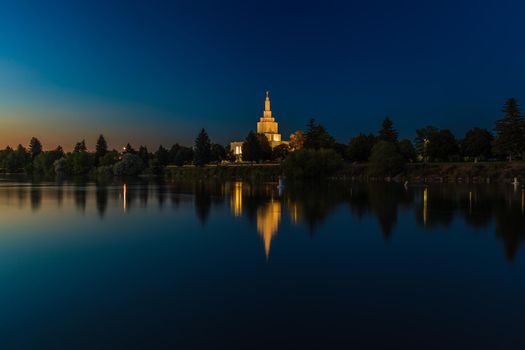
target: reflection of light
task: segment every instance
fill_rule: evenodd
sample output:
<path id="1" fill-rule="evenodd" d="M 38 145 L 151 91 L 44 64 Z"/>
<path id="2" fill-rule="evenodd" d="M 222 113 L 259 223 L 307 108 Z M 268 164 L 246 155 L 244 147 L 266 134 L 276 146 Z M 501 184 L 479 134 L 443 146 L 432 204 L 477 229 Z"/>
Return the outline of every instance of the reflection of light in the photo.
<path id="1" fill-rule="evenodd" d="M 123 185 L 123 208 L 125 213 L 126 211 L 126 206 L 127 202 L 126 204 L 127 196 L 127 187 L 125 183 Z"/>
<path id="2" fill-rule="evenodd" d="M 472 212 L 472 191 L 470 191 L 469 194 L 469 214 L 473 213 Z"/>
<path id="3" fill-rule="evenodd" d="M 427 198 L 427 188 L 425 188 L 423 194 L 423 222 L 425 226 L 426 224 L 428 219 L 428 215 Z"/>
<path id="4" fill-rule="evenodd" d="M 291 204 L 290 213 L 291 220 L 293 224 L 297 224 L 299 220 L 299 214 L 298 207 L 296 203 Z"/>
<path id="5" fill-rule="evenodd" d="M 522 189 L 521 196 L 521 207 L 522 215 L 524 214 L 525 204 L 525 196 L 524 189 Z"/>
<path id="6" fill-rule="evenodd" d="M 278 201 L 272 201 L 271 202 L 258 208 L 257 211 L 257 227 L 258 233 L 262 236 L 264 243 L 265 254 L 268 259 L 270 252 L 271 241 L 277 233 L 280 220 L 281 216 L 281 203 Z"/>
<path id="7" fill-rule="evenodd" d="M 243 183 L 241 182 L 235 182 L 234 187 L 234 191 L 231 200 L 231 211 L 233 212 L 234 216 L 241 216 L 242 214 L 242 201 Z"/>

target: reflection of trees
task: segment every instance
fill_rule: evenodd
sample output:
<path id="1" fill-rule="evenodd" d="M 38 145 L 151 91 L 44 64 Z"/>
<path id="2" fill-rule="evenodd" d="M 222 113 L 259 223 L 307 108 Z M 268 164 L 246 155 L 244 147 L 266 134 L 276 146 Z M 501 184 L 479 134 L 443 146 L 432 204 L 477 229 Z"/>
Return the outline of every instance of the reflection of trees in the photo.
<path id="1" fill-rule="evenodd" d="M 42 199 L 42 191 L 40 187 L 41 186 L 35 185 L 31 187 L 30 193 L 30 197 L 31 209 L 34 211 L 38 211 L 41 205 Z"/>
<path id="2" fill-rule="evenodd" d="M 360 219 L 367 213 L 373 213 L 377 218 L 384 238 L 387 239 L 391 234 L 393 228 L 397 221 L 398 213 L 398 206 L 402 205 L 407 206 L 413 203 L 413 198 L 400 184 L 358 184 L 352 186 L 347 200 L 350 206 L 350 211 Z"/>
<path id="3" fill-rule="evenodd" d="M 522 190 L 515 191 L 511 190 L 507 190 L 503 196 L 501 193 L 499 198 L 495 200 L 494 208 L 495 222 L 495 236 L 503 241 L 505 255 L 509 261 L 513 261 L 517 254 L 519 247 L 525 239 L 525 234 L 524 199 Z"/>
<path id="4" fill-rule="evenodd" d="M 317 228 L 334 209 L 338 205 L 342 203 L 348 190 L 333 183 L 325 184 L 313 183 L 295 183 L 286 187 L 285 194 L 286 201 L 288 206 L 291 210 L 292 217 L 294 221 L 305 221 L 309 229 L 311 235 L 314 235 Z"/>
<path id="5" fill-rule="evenodd" d="M 148 183 L 144 183 L 140 186 L 139 191 L 139 198 L 140 204 L 141 206 L 146 207 L 148 203 L 149 195 L 149 185 Z"/>
<path id="6" fill-rule="evenodd" d="M 456 195 L 454 187 L 443 185 L 426 187 L 426 204 L 425 201 L 425 188 L 421 187 L 415 190 L 415 194 L 419 204 L 415 207 L 416 217 L 416 223 L 429 227 L 443 226 L 448 227 L 453 220 L 455 211 L 457 210 L 458 204 L 456 199 Z"/>
<path id="7" fill-rule="evenodd" d="M 74 197 L 76 208 L 81 211 L 84 212 L 86 207 L 86 191 L 84 187 L 79 186 L 75 186 L 74 193 Z"/>
<path id="8" fill-rule="evenodd" d="M 384 238 L 387 239 L 390 237 L 392 230 L 397 221 L 398 211 L 398 205 L 406 201 L 404 199 L 407 197 L 406 192 L 402 186 L 395 184 L 373 184 L 368 186 L 369 202 L 371 210 L 377 218 Z"/>
<path id="9" fill-rule="evenodd" d="M 108 193 L 107 186 L 103 185 L 97 185 L 96 188 L 96 205 L 100 218 L 103 218 L 105 214 L 107 208 L 108 200 Z"/>
<path id="10" fill-rule="evenodd" d="M 196 214 L 200 222 L 204 225 L 208 219 L 211 207 L 211 198 L 210 193 L 203 184 L 196 184 L 195 189 L 194 198 L 194 202 Z"/>
<path id="11" fill-rule="evenodd" d="M 469 186 L 466 185 L 456 189 L 456 194 L 459 198 L 458 203 L 459 210 L 465 221 L 468 225 L 477 228 L 481 228 L 487 226 L 491 221 L 493 217 L 494 206 L 496 203 L 496 198 L 501 188 L 490 186 L 471 185 Z"/>

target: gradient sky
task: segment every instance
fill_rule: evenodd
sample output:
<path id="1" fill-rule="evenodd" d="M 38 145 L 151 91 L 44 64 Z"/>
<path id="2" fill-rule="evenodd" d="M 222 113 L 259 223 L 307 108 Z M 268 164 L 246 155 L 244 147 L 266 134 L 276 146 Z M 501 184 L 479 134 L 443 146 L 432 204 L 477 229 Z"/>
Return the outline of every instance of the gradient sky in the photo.
<path id="1" fill-rule="evenodd" d="M 32 135 L 39 137 L 47 149 L 60 144 L 69 149 L 83 137 L 92 149 L 98 133 L 103 133 L 112 147 L 119 147 L 129 141 L 136 146 L 142 143 L 153 149 L 160 143 L 169 146 L 176 142 L 190 145 L 201 127 L 205 127 L 213 141 L 223 143 L 242 138 L 254 127 L 263 109 L 264 90 L 270 89 L 273 110 L 285 139 L 291 132 L 303 128 L 309 118 L 315 117 L 342 143 L 358 132 L 376 132 L 384 116 L 391 116 L 402 137 L 414 138 L 416 128 L 430 124 L 451 129 L 461 137 L 470 126 L 492 128 L 505 99 L 513 96 L 525 102 L 525 2 L 521 1 L 296 1 L 83 1 L 0 1 L 0 146 L 26 144 Z"/>

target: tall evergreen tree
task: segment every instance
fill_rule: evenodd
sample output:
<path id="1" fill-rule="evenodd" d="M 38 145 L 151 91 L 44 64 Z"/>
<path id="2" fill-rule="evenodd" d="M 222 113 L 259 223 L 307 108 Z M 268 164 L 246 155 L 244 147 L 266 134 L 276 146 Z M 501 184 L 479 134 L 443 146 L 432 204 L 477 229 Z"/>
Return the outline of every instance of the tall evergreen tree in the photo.
<path id="1" fill-rule="evenodd" d="M 211 159 L 211 142 L 209 137 L 204 128 L 203 128 L 198 135 L 195 141 L 194 157 L 194 161 L 196 166 L 203 166 L 209 163 Z"/>
<path id="2" fill-rule="evenodd" d="M 520 109 L 517 100 L 514 98 L 509 98 L 506 102 L 502 110 L 504 117 L 496 122 L 495 130 L 497 135 L 494 144 L 494 150 L 496 154 L 507 156 L 510 162 L 514 157 L 519 156 L 523 157 L 525 149 L 525 121 L 520 112 Z"/>
<path id="3" fill-rule="evenodd" d="M 129 142 L 128 142 L 126 146 L 124 147 L 123 154 L 136 154 L 136 153 L 135 149 L 131 146 Z"/>
<path id="4" fill-rule="evenodd" d="M 158 149 L 155 154 L 156 158 L 159 163 L 160 166 L 165 166 L 169 164 L 169 151 L 161 145 L 160 145 Z"/>
<path id="5" fill-rule="evenodd" d="M 326 130 L 322 125 L 316 123 L 314 119 L 310 119 L 309 123 L 307 125 L 307 130 L 304 137 L 303 147 L 309 149 L 319 149 L 324 148 L 329 149 L 334 148 L 335 144 L 335 140 Z"/>
<path id="6" fill-rule="evenodd" d="M 82 153 L 87 152 L 87 148 L 85 142 L 85 140 L 80 141 L 82 142 L 77 142 L 74 148 L 73 153 Z"/>
<path id="7" fill-rule="evenodd" d="M 142 160 L 145 165 L 149 164 L 149 153 L 147 147 L 141 145 L 140 148 L 139 146 L 138 155 Z"/>
<path id="8" fill-rule="evenodd" d="M 252 131 L 250 131 L 242 145 L 242 159 L 245 161 L 259 161 L 261 157 L 261 152 L 262 154 L 260 143 L 257 134 Z"/>
<path id="9" fill-rule="evenodd" d="M 96 145 L 96 152 L 95 154 L 97 162 L 102 157 L 107 154 L 108 150 L 107 142 L 106 141 L 103 135 L 101 134 L 98 139 Z"/>
<path id="10" fill-rule="evenodd" d="M 462 155 L 474 159 L 476 162 L 479 157 L 487 158 L 490 156 L 493 139 L 492 134 L 487 130 L 476 127 L 471 129 L 466 133 L 464 138 L 461 142 L 461 149 Z"/>
<path id="11" fill-rule="evenodd" d="M 29 144 L 29 151 L 32 160 L 41 153 L 42 153 L 42 145 L 40 141 L 35 137 L 32 137 Z"/>
<path id="12" fill-rule="evenodd" d="M 397 142 L 398 138 L 398 132 L 393 128 L 393 124 L 392 120 L 388 117 L 387 117 L 383 120 L 382 127 L 379 132 L 378 136 L 379 140 L 395 143 Z"/>

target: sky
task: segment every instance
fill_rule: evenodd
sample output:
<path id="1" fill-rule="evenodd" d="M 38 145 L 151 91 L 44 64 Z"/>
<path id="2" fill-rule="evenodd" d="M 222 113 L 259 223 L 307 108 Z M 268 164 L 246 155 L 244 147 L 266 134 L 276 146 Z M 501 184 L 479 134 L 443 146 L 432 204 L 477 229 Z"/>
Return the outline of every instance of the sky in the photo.
<path id="1" fill-rule="evenodd" d="M 273 111 L 285 140 L 293 132 L 304 128 L 309 118 L 314 118 L 342 143 L 361 132 L 377 132 L 383 119 L 390 116 L 401 137 L 413 139 L 416 128 L 428 125 L 451 129 L 459 138 L 472 126 L 492 129 L 505 100 L 511 96 L 525 102 L 525 53 L 523 21 L 525 14 L 525 1 L 394 1 L 390 0 L 346 1 L 252 1 L 248 0 L 198 1 L 23 1 L 0 0 L 0 146 L 27 144 L 31 136 L 37 136 L 47 150 L 60 145 L 69 150 L 79 140 L 86 139 L 88 148 L 93 148 L 98 134 L 104 134 L 111 147 L 119 148 L 129 142 L 136 147 L 142 143 L 153 149 L 178 143 L 190 145 L 201 128 L 205 128 L 213 141 L 222 144 L 242 139 L 255 127 L 264 107 L 265 90 L 270 90 Z"/>

